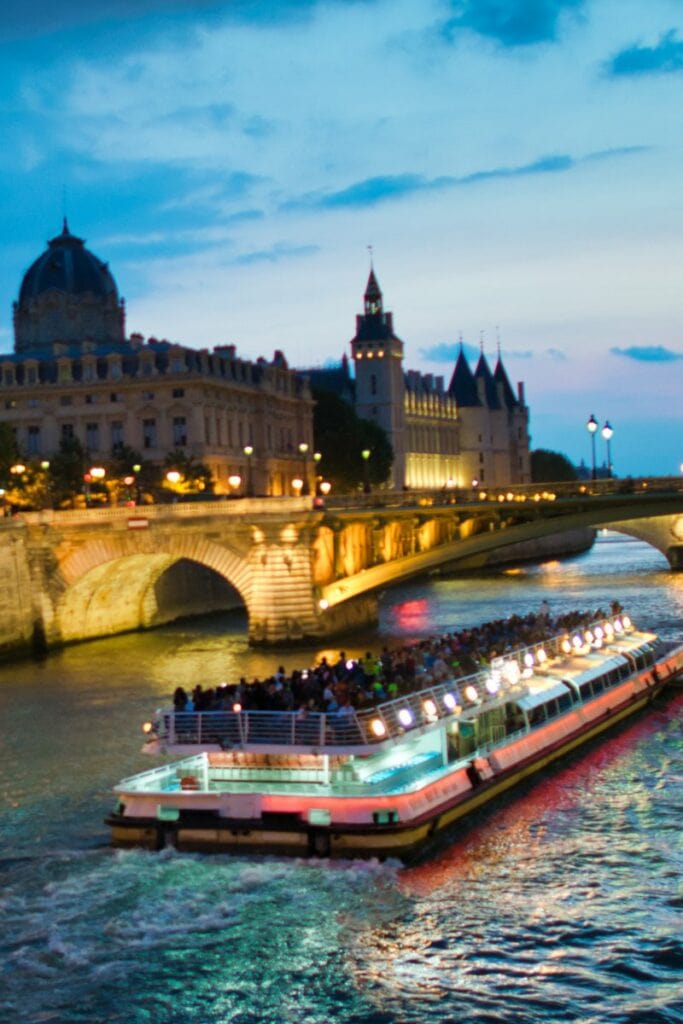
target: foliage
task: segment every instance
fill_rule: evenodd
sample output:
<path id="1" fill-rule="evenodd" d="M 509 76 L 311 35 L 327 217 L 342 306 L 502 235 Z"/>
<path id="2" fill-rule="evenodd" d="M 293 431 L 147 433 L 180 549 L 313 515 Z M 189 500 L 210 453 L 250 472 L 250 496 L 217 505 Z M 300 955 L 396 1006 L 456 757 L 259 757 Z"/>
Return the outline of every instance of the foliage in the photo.
<path id="1" fill-rule="evenodd" d="M 19 457 L 19 452 L 15 434 L 11 424 L 4 422 L 0 422 L 0 486 L 6 487 L 9 482 L 10 473 L 9 472 L 11 466 L 16 463 Z"/>
<path id="2" fill-rule="evenodd" d="M 543 449 L 538 449 L 531 452 L 531 473 L 532 481 L 537 483 L 570 481 L 578 479 L 577 470 L 567 457 L 561 453 Z"/>
<path id="3" fill-rule="evenodd" d="M 322 455 L 320 471 L 324 478 L 332 483 L 333 491 L 337 493 L 362 489 L 366 470 L 370 484 L 376 485 L 384 484 L 390 473 L 394 455 L 385 431 L 375 423 L 359 418 L 350 405 L 333 392 L 322 389 L 313 389 L 313 396 L 316 402 L 314 413 L 314 446 Z M 366 448 L 372 453 L 365 467 L 361 452 Z"/>
<path id="4" fill-rule="evenodd" d="M 77 437 L 68 437 L 61 440 L 58 452 L 51 458 L 49 473 L 52 502 L 56 508 L 74 504 L 75 497 L 83 492 L 83 477 L 87 468 L 88 460 L 87 452 Z"/>
<path id="5" fill-rule="evenodd" d="M 197 461 L 181 449 L 177 449 L 166 456 L 162 473 L 162 487 L 177 494 L 194 494 L 202 492 L 212 493 L 214 484 L 210 468 L 204 463 Z M 181 479 L 176 483 L 170 483 L 166 478 L 166 474 L 170 469 L 180 473 Z"/>

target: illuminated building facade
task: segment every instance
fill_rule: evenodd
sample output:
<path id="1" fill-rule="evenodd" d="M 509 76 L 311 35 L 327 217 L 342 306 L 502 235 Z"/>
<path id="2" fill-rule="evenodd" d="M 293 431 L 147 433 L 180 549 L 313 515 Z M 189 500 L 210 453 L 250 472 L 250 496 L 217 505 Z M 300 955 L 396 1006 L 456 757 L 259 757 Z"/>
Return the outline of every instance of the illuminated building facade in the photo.
<path id="1" fill-rule="evenodd" d="M 15 352 L 0 356 L 0 418 L 13 426 L 22 457 L 48 459 L 59 449 L 61 440 L 76 437 L 93 461 L 103 461 L 122 446 L 138 451 L 145 460 L 159 465 L 175 450 L 210 466 L 217 494 L 237 489 L 243 494 L 248 483 L 255 494 L 293 494 L 292 481 L 302 476 L 301 445 L 313 450 L 312 416 L 313 404 L 307 379 L 289 367 L 282 352 L 276 351 L 271 361 L 240 359 L 233 344 L 200 351 L 167 341 L 125 334 L 125 306 L 108 266 L 86 249 L 83 240 L 71 234 L 65 220 L 63 230 L 26 272 L 14 308 Z"/>
<path id="2" fill-rule="evenodd" d="M 350 344 L 355 373 L 355 407 L 359 416 L 378 423 L 387 433 L 394 452 L 391 487 L 424 488 L 470 487 L 474 481 L 485 487 L 530 482 L 529 433 L 529 413 L 521 383 L 515 396 L 500 357 L 493 373 L 483 353 L 472 372 L 461 348 L 448 388 L 441 377 L 403 369 L 404 344 L 394 332 L 392 313 L 384 311 L 381 291 L 374 273 L 371 269 L 364 297 L 364 312 L 356 317 L 356 333 Z"/>

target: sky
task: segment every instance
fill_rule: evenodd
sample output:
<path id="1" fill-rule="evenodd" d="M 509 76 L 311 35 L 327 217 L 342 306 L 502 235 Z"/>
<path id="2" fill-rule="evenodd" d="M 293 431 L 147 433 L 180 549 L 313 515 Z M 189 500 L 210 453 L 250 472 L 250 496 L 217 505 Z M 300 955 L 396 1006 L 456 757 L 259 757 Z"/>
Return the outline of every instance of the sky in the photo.
<path id="1" fill-rule="evenodd" d="M 683 461 L 683 132 L 683 0 L 117 0 L 2 0 L 0 33 L 0 352 L 12 350 L 12 308 L 23 274 L 68 217 L 69 226 L 111 269 L 126 302 L 128 330 L 200 348 L 233 343 L 242 357 L 255 359 L 281 349 L 292 366 L 324 365 L 348 353 L 372 258 L 397 333 L 405 343 L 405 366 L 449 379 L 461 340 L 473 360 L 482 348 L 493 364 L 499 346 L 511 382 L 525 381 L 533 444 L 590 463 L 589 415 L 613 425 L 612 462 L 618 476 L 680 474 Z M 598 433 L 598 463 L 607 455 Z"/>

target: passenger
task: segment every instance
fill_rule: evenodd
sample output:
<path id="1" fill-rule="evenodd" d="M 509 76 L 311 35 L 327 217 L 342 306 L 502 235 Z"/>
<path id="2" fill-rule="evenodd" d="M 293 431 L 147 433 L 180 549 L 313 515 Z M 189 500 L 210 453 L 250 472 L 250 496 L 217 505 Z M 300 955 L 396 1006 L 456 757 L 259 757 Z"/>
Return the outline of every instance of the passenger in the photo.
<path id="1" fill-rule="evenodd" d="M 173 705 L 175 711 L 185 711 L 188 700 L 188 696 L 185 690 L 180 686 L 176 688 L 173 697 Z"/>

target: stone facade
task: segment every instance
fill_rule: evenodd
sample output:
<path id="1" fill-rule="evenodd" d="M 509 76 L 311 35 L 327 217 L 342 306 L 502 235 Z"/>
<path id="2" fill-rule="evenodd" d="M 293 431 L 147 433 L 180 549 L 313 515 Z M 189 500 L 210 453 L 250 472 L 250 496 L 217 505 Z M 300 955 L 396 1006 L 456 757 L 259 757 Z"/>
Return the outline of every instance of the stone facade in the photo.
<path id="1" fill-rule="evenodd" d="M 139 452 L 146 461 L 159 464 L 175 449 L 210 466 L 217 494 L 230 492 L 229 477 L 240 477 L 239 491 L 268 495 L 292 494 L 292 481 L 313 470 L 302 461 L 299 446 L 305 444 L 312 453 L 312 400 L 307 379 L 289 367 L 282 352 L 276 351 L 272 359 L 241 359 L 232 345 L 200 351 L 164 340 L 125 334 L 125 308 L 108 267 L 85 248 L 83 241 L 71 234 L 65 221 L 63 232 L 48 243 L 48 248 L 26 272 L 14 310 L 15 353 L 0 356 L 0 417 L 14 428 L 22 458 L 50 459 L 64 438 L 77 437 L 93 462 L 105 462 L 115 448 L 126 446 Z"/>

